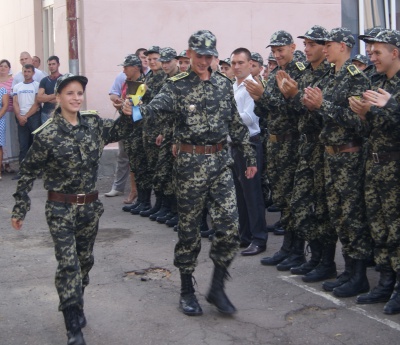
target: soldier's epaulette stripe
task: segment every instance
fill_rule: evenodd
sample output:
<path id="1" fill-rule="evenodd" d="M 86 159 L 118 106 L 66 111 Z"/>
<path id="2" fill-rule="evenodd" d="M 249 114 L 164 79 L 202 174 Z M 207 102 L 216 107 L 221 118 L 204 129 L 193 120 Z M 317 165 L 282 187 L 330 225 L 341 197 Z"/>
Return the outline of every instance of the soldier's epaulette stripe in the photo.
<path id="1" fill-rule="evenodd" d="M 334 67 L 336 65 L 334 63 L 330 63 L 330 67 Z"/>
<path id="2" fill-rule="evenodd" d="M 183 73 L 180 73 L 172 77 L 171 77 L 167 79 L 174 82 L 184 78 L 188 76 L 190 74 L 186 72 L 181 72 Z"/>
<path id="3" fill-rule="evenodd" d="M 348 66 L 347 69 L 352 76 L 354 76 L 358 74 L 360 74 L 360 73 L 359 69 L 354 65 L 352 64 Z"/>
<path id="4" fill-rule="evenodd" d="M 82 111 L 81 110 L 80 115 L 97 115 L 99 114 L 98 111 L 94 110 L 84 110 L 86 111 Z"/>
<path id="5" fill-rule="evenodd" d="M 300 71 L 302 71 L 306 69 L 305 65 L 301 62 L 297 62 L 295 63 L 297 67 Z"/>
<path id="6" fill-rule="evenodd" d="M 39 132 L 53 121 L 53 118 L 50 118 L 45 122 L 38 128 L 31 133 L 34 134 L 35 134 Z"/>
<path id="7" fill-rule="evenodd" d="M 233 80 L 228 77 L 223 73 L 219 71 L 216 71 L 216 73 L 226 78 L 232 82 L 235 82 Z"/>

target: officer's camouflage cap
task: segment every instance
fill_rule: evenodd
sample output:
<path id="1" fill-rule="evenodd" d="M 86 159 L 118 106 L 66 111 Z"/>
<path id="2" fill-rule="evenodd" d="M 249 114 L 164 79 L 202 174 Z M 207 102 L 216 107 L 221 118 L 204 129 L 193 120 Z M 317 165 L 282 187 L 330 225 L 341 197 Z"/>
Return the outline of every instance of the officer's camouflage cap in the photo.
<path id="1" fill-rule="evenodd" d="M 374 28 L 367 30 L 366 30 L 365 34 L 361 35 L 358 36 L 359 39 L 365 41 L 363 42 L 369 43 L 370 40 L 368 39 L 376 37 L 381 31 L 385 30 L 384 28 L 380 27 L 374 27 Z"/>
<path id="2" fill-rule="evenodd" d="M 229 58 L 225 58 L 227 59 L 221 60 L 219 61 L 219 65 L 222 65 L 224 63 L 229 64 L 227 65 L 231 66 L 231 59 Z"/>
<path id="3" fill-rule="evenodd" d="M 276 62 L 276 59 L 272 52 L 271 52 L 268 57 L 268 61 L 272 61 Z"/>
<path id="4" fill-rule="evenodd" d="M 351 48 L 355 45 L 355 41 L 354 37 L 349 29 L 341 27 L 340 28 L 336 28 L 332 29 L 330 33 L 328 35 L 324 40 L 326 42 L 336 42 L 340 43 L 342 42 L 346 44 L 346 46 L 350 47 Z"/>
<path id="5" fill-rule="evenodd" d="M 215 36 L 211 31 L 207 30 L 199 30 L 191 35 L 188 42 L 189 49 L 190 49 L 201 55 L 210 55 L 218 57 L 218 52 L 216 46 L 217 40 Z"/>
<path id="6" fill-rule="evenodd" d="M 182 52 L 174 58 L 178 59 L 182 57 L 187 58 L 188 58 L 187 54 L 187 50 L 182 50 L 184 51 L 180 51 Z"/>
<path id="7" fill-rule="evenodd" d="M 160 47 L 158 46 L 150 46 L 148 50 L 145 52 L 144 53 L 145 56 L 149 56 L 147 55 L 154 53 L 160 54 Z"/>
<path id="8" fill-rule="evenodd" d="M 82 86 L 84 91 L 89 80 L 84 76 L 74 75 L 70 73 L 66 73 L 57 79 L 54 90 L 54 94 L 62 92 L 61 91 L 69 82 L 74 81 L 78 81 Z"/>
<path id="9" fill-rule="evenodd" d="M 398 48 L 400 48 L 400 31 L 394 30 L 383 30 L 374 38 L 369 38 L 372 44 L 374 42 L 385 43 L 393 45 Z"/>
<path id="10" fill-rule="evenodd" d="M 315 25 L 303 35 L 302 36 L 298 36 L 298 38 L 307 39 L 309 39 L 315 41 L 324 41 L 324 39 L 328 36 L 329 32 L 323 27 L 318 25 Z"/>
<path id="11" fill-rule="evenodd" d="M 270 43 L 267 47 L 267 48 L 271 46 L 282 46 L 289 45 L 294 43 L 293 38 L 291 34 L 283 30 L 279 30 L 272 34 L 271 38 L 270 39 Z"/>
<path id="12" fill-rule="evenodd" d="M 118 65 L 119 66 L 125 66 L 123 67 L 132 66 L 137 66 L 141 68 L 142 67 L 142 63 L 140 59 L 137 55 L 133 54 L 129 54 L 131 55 L 126 56 L 123 63 Z"/>
<path id="13" fill-rule="evenodd" d="M 299 50 L 295 50 L 293 56 L 294 60 L 301 62 L 305 62 L 306 61 L 306 57 L 304 53 L 303 52 Z"/>
<path id="14" fill-rule="evenodd" d="M 173 60 L 171 59 L 176 59 L 177 53 L 173 48 L 169 47 L 165 47 L 160 50 L 160 57 L 158 60 L 158 61 L 163 62 L 167 62 Z"/>
<path id="15" fill-rule="evenodd" d="M 262 65 L 264 64 L 264 61 L 262 57 L 259 53 L 255 52 L 251 52 L 251 60 L 255 61 Z"/>
<path id="16" fill-rule="evenodd" d="M 366 56 L 361 54 L 359 54 L 355 55 L 352 59 L 352 61 L 357 61 L 363 64 L 368 65 L 368 61 L 369 62 L 367 57 Z"/>

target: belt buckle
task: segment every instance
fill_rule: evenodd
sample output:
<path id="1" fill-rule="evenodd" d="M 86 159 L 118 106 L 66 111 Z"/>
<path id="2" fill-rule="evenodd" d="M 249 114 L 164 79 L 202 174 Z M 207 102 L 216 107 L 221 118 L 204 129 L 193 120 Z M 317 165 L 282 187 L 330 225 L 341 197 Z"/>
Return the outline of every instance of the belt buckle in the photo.
<path id="1" fill-rule="evenodd" d="M 84 205 L 86 200 L 86 194 L 77 194 L 76 204 L 79 206 L 82 205 Z M 83 197 L 83 202 L 81 202 L 79 201 L 81 197 L 82 199 Z"/>
<path id="2" fill-rule="evenodd" d="M 205 150 L 204 154 L 207 156 L 210 156 L 212 153 L 212 149 L 213 145 L 204 145 Z"/>
<path id="3" fill-rule="evenodd" d="M 333 147 L 331 146 L 326 146 L 325 149 L 328 154 L 333 155 L 336 153 Z"/>
<path id="4" fill-rule="evenodd" d="M 269 141 L 275 143 L 277 142 L 277 135 L 270 134 L 269 137 Z"/>
<path id="5" fill-rule="evenodd" d="M 372 153 L 373 162 L 377 164 L 381 163 L 380 162 L 378 153 Z"/>

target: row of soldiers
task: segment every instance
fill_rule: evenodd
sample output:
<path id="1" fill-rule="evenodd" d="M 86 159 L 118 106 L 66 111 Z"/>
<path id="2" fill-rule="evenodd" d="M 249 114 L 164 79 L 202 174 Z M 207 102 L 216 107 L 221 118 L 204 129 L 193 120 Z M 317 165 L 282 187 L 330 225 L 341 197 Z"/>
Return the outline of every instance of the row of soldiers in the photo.
<path id="1" fill-rule="evenodd" d="M 336 297 L 358 296 L 356 302 L 362 304 L 386 302 L 383 311 L 387 314 L 400 313 L 400 231 L 399 223 L 400 189 L 399 113 L 400 73 L 400 31 L 375 28 L 360 37 L 366 44 L 366 49 L 373 64 L 362 72 L 352 63 L 351 52 L 356 40 L 347 28 L 336 28 L 329 32 L 321 26 L 314 26 L 302 36 L 307 62 L 303 64 L 292 57 L 295 47 L 292 36 L 288 32 L 278 31 L 271 36 L 270 46 L 279 66 L 269 76 L 266 87 L 249 83 L 247 89 L 255 101 L 257 114 L 267 119 L 269 135 L 267 146 L 267 169 L 272 188 L 273 200 L 282 210 L 281 223 L 285 230 L 282 246 L 274 255 L 261 260 L 262 265 L 276 265 L 277 269 L 283 271 L 290 270 L 292 274 L 301 275 L 304 282 L 323 282 L 323 290 L 332 291 Z M 371 290 L 366 273 L 367 263 L 373 255 L 380 274 L 378 285 Z M 337 239 L 341 242 L 345 267 L 344 272 L 336 277 L 335 251 Z M 311 251 L 311 259 L 306 261 L 304 251 L 306 240 Z M 334 277 L 335 281 L 325 281 Z"/>
<path id="2" fill-rule="evenodd" d="M 323 282 L 323 289 L 339 297 L 357 296 L 357 303 L 373 303 L 386 302 L 384 312 L 388 314 L 400 313 L 400 237 L 398 212 L 400 199 L 398 175 L 400 152 L 397 148 L 398 74 L 400 70 L 400 32 L 375 28 L 358 37 L 366 43 L 366 50 L 373 64 L 369 66 L 362 56 L 350 57 L 356 40 L 347 28 L 337 28 L 329 32 L 321 26 L 314 26 L 302 36 L 306 62 L 295 56 L 295 45 L 291 35 L 284 31 L 276 31 L 269 40 L 272 53 L 269 59 L 276 62 L 277 68 L 269 72 L 267 81 L 259 80 L 258 84 L 247 82 L 246 89 L 255 101 L 255 110 L 260 119 L 265 121 L 266 171 L 272 189 L 273 203 L 281 209 L 281 225 L 285 229 L 282 246 L 274 255 L 261 260 L 262 265 L 276 265 L 277 269 L 301 275 L 304 282 Z M 171 148 L 173 141 L 172 123 L 162 123 L 146 118 L 136 124 L 127 148 L 139 191 L 138 203 L 125 208 L 132 213 L 147 216 L 154 220 L 161 216 L 168 220 L 174 217 L 178 222 L 172 177 L 173 155 Z M 127 79 L 134 81 L 145 81 L 148 90 L 142 101 L 147 104 L 152 100 L 169 78 L 173 78 L 180 72 L 176 66 L 177 53 L 170 48 L 151 47 L 146 54 L 160 62 L 176 61 L 168 74 L 160 68 L 151 71 L 144 80 L 140 73 Z M 379 284 L 371 290 L 366 273 L 367 264 L 373 256 L 380 272 Z M 337 239 L 341 241 L 345 268 L 343 273 L 337 276 L 334 258 Z M 127 56 L 123 66 L 140 66 L 140 60 L 134 56 Z M 306 241 L 311 251 L 311 259 L 306 261 L 304 251 Z M 151 208 L 150 195 L 152 188 L 156 196 L 156 204 Z M 221 67 L 231 64 L 228 59 L 220 62 Z M 366 67 L 362 73 L 357 61 Z M 262 64 L 255 54 L 254 61 Z M 324 281 L 335 277 L 334 281 Z"/>

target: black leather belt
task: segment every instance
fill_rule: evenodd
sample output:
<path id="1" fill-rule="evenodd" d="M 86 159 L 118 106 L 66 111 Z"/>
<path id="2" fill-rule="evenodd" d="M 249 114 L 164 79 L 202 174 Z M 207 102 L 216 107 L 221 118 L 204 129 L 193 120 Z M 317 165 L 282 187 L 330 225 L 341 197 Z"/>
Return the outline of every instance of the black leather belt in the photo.
<path id="1" fill-rule="evenodd" d="M 68 194 L 60 193 L 52 191 L 48 191 L 48 199 L 49 201 L 53 201 L 65 203 L 75 203 L 79 205 L 81 205 L 91 203 L 97 200 L 98 198 L 98 191 L 95 191 L 91 193 L 85 194 Z"/>

